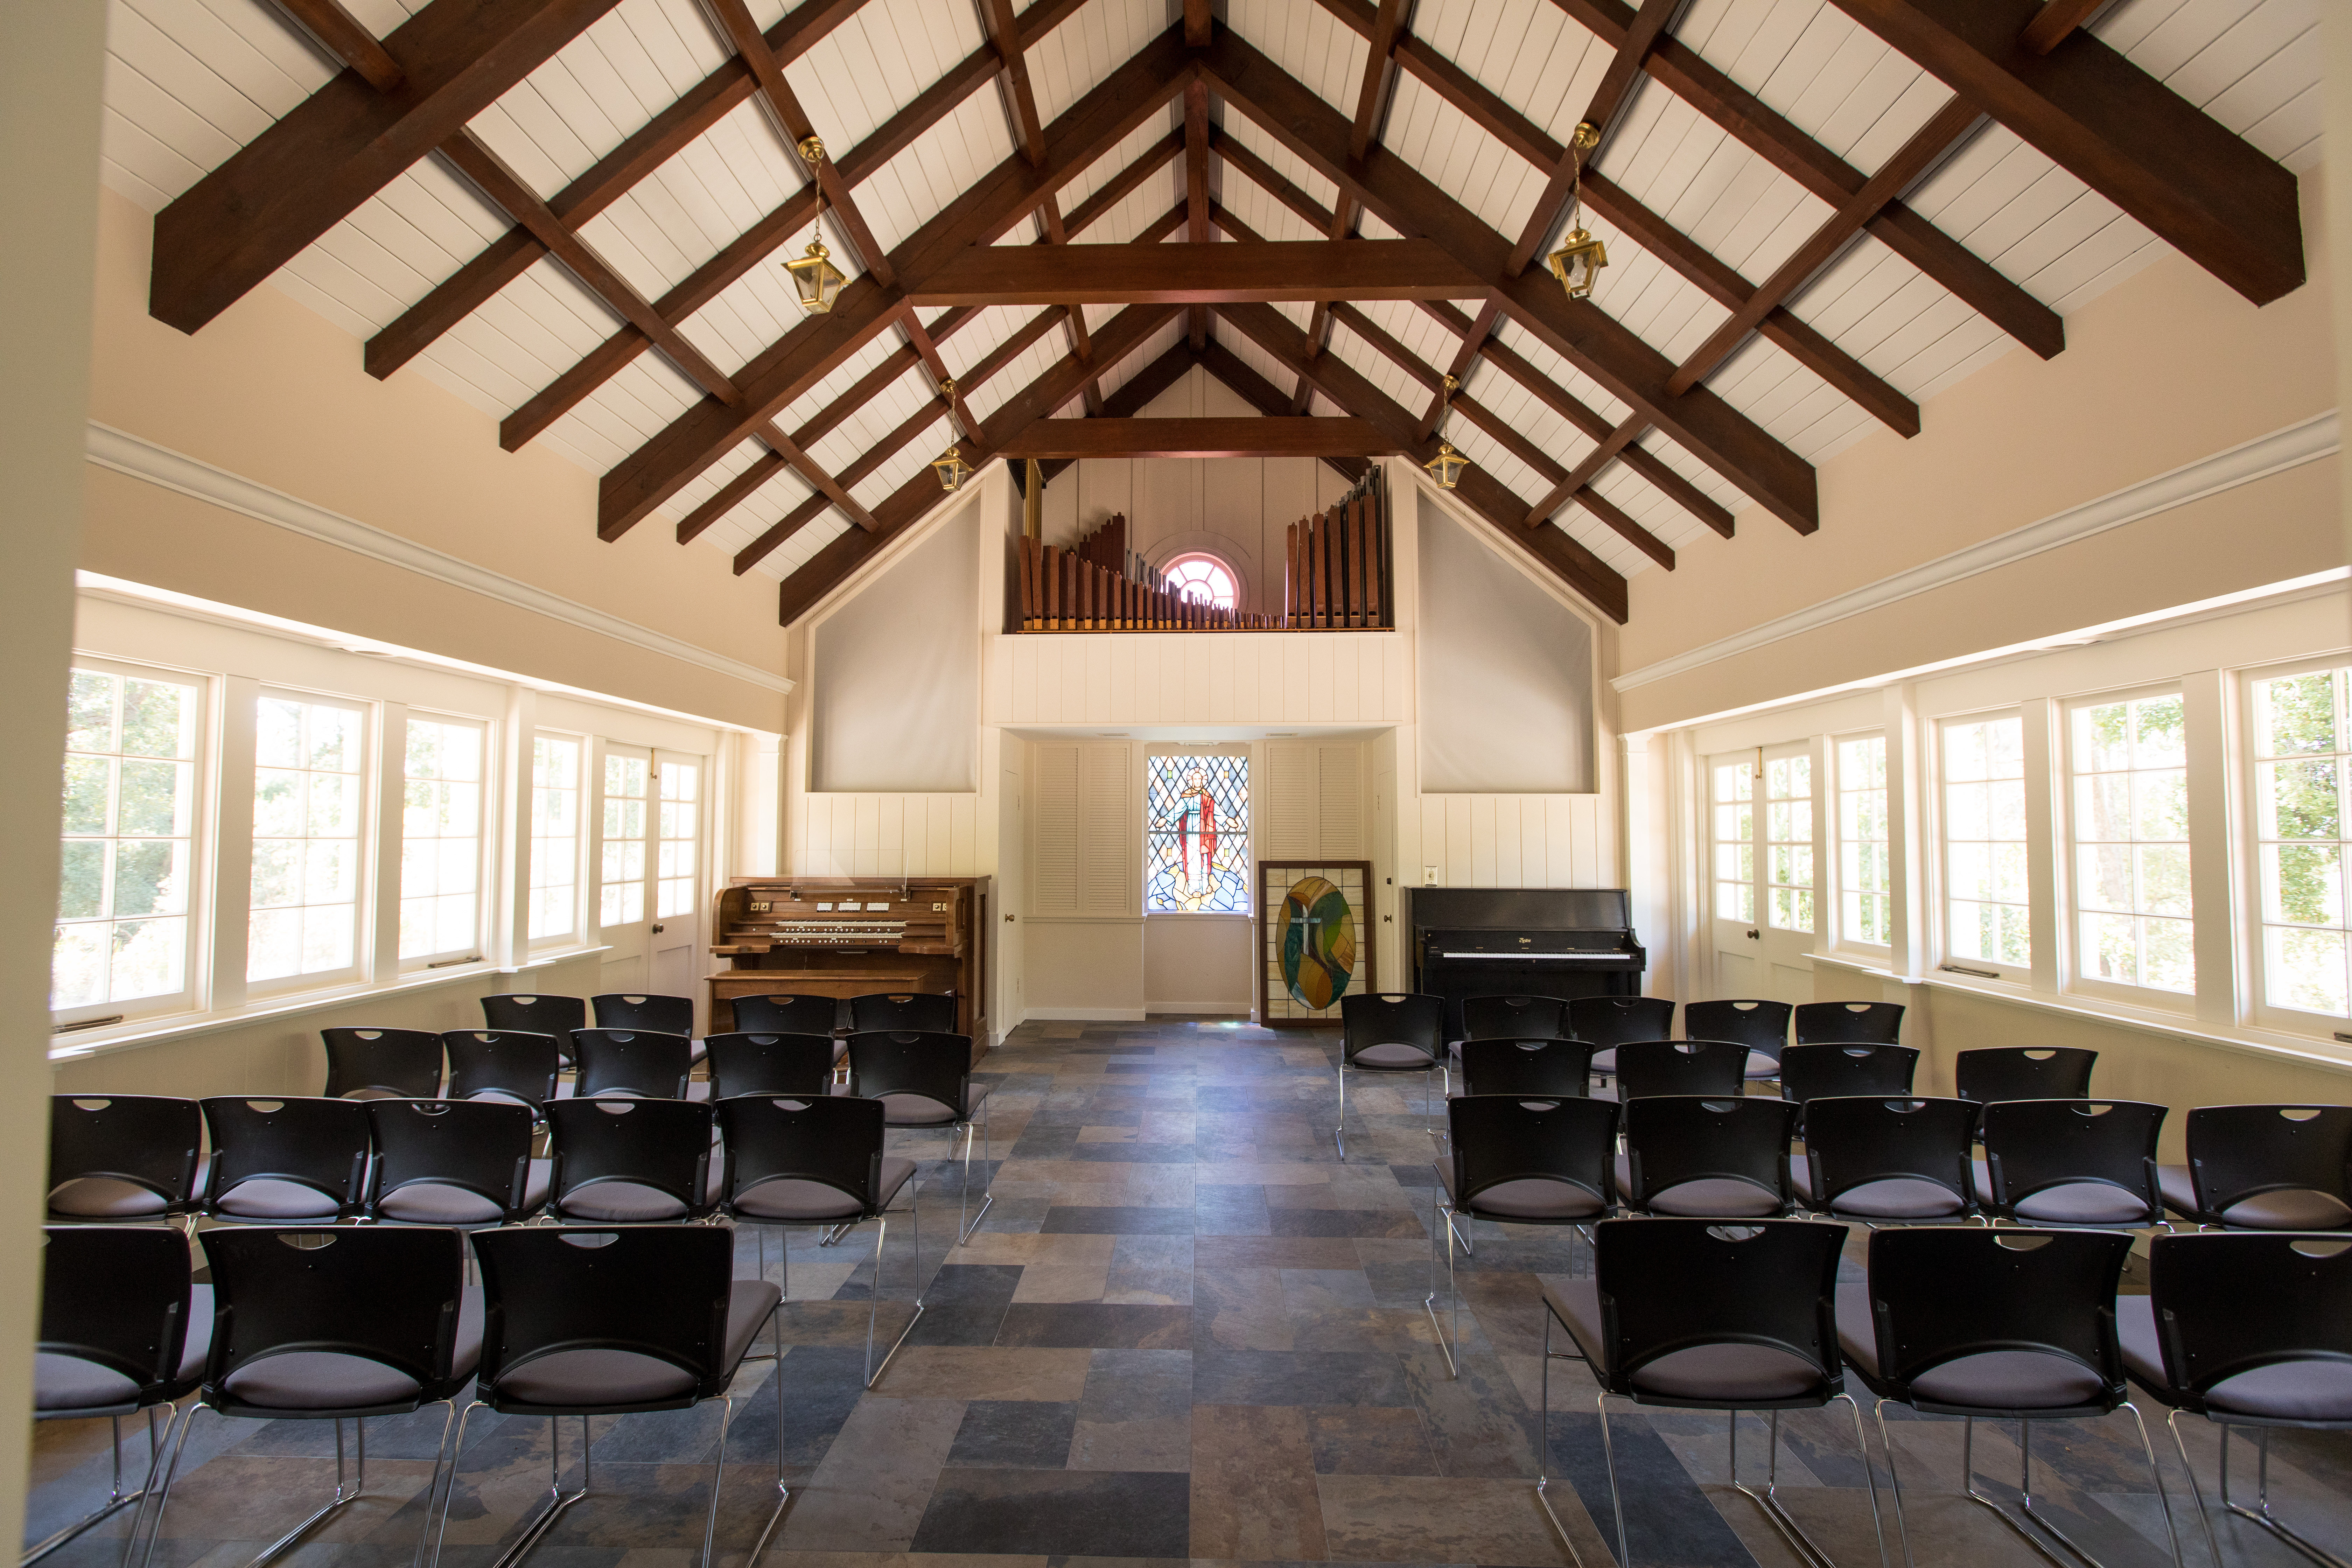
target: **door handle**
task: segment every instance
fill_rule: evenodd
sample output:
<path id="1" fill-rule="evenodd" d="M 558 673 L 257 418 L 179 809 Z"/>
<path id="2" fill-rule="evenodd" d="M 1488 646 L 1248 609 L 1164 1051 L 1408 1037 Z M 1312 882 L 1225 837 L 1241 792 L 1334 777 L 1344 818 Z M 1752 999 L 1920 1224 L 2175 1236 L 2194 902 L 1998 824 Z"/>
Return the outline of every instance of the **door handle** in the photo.
<path id="1" fill-rule="evenodd" d="M 1750 940 L 1760 940 L 1759 932 L 1756 930 L 1751 929 L 1746 932 L 1747 938 Z M 658 926 L 655 930 L 659 930 Z"/>
<path id="2" fill-rule="evenodd" d="M 650 926 L 650 934 L 661 934 L 665 929 L 662 924 L 656 923 Z M 1751 936 L 1755 933 L 1751 932 Z"/>

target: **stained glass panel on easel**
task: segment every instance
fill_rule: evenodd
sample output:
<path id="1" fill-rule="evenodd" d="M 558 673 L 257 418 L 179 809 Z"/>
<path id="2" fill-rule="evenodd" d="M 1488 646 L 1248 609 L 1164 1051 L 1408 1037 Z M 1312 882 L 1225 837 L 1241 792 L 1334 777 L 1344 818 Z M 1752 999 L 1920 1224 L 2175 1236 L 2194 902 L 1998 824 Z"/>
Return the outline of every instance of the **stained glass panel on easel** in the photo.
<path id="1" fill-rule="evenodd" d="M 1241 754 L 1152 755 L 1147 759 L 1147 860 L 1145 884 L 1147 912 L 1247 913 L 1250 910 L 1248 758 Z"/>

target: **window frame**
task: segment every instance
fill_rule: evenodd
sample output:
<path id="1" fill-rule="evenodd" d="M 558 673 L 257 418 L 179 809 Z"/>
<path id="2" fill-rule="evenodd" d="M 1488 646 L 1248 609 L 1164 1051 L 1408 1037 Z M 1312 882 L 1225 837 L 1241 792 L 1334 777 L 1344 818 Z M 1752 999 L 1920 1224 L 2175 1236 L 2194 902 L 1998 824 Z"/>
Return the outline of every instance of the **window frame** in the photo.
<path id="1" fill-rule="evenodd" d="M 1938 968 L 1979 978 L 1987 977 L 2032 989 L 2037 965 L 2049 956 L 2032 942 L 2033 925 L 2040 911 L 2050 905 L 2052 889 L 2035 875 L 2036 843 L 2033 802 L 2036 788 L 2051 781 L 2035 777 L 2031 702 L 2021 702 L 1972 710 L 1921 717 L 1923 748 L 1927 763 L 1922 795 L 1929 827 L 1925 871 L 1932 912 L 1933 949 Z M 2021 778 L 2024 797 L 2024 834 L 2018 843 L 2026 858 L 2024 899 L 2017 907 L 2024 911 L 2029 935 L 2029 957 L 2024 964 L 1954 953 L 1952 937 L 1949 818 L 1947 734 L 1953 727 L 2000 721 L 2015 719 L 2020 728 Z"/>
<path id="2" fill-rule="evenodd" d="M 383 808 L 386 703 L 380 700 L 264 681 L 254 686 L 255 712 L 248 733 L 253 743 L 242 762 L 255 778 L 250 793 L 257 799 L 258 775 L 263 767 L 259 752 L 259 703 L 274 697 L 307 704 L 342 708 L 359 714 L 358 819 L 354 835 L 352 962 L 342 967 L 260 980 L 251 977 L 252 847 L 263 839 L 255 820 L 243 828 L 247 847 L 247 884 L 244 896 L 245 922 L 243 994 L 247 1001 L 271 1000 L 304 993 L 337 990 L 369 982 L 375 974 L 384 822 Z"/>
<path id="3" fill-rule="evenodd" d="M 490 900 L 494 887 L 495 807 L 499 797 L 498 759 L 499 725 L 487 718 L 407 706 L 401 715 L 401 747 L 397 763 L 402 809 L 391 837 L 397 858 L 392 900 L 393 948 L 395 972 L 404 974 L 430 969 L 451 962 L 486 958 L 490 943 Z M 407 836 L 405 793 L 408 726 L 419 722 L 457 726 L 475 730 L 480 737 L 480 761 L 476 786 L 474 922 L 472 940 L 462 946 L 404 957 L 398 951 L 404 908 L 409 898 L 405 883 Z"/>
<path id="4" fill-rule="evenodd" d="M 1186 563 L 1197 560 L 1207 562 L 1224 574 L 1234 586 L 1231 605 L 1220 605 L 1213 599 L 1192 601 L 1238 612 L 1244 607 L 1247 591 L 1243 574 L 1229 558 L 1215 551 L 1204 548 L 1184 548 L 1174 552 L 1157 570 L 1160 576 L 1172 582 L 1174 572 Z M 1174 590 L 1179 599 L 1186 597 L 1180 585 Z"/>
<path id="5" fill-rule="evenodd" d="M 2226 764 L 2231 795 L 2231 822 L 2242 868 L 2236 889 L 2241 901 L 2235 979 L 2240 988 L 2240 1020 L 2252 1027 L 2345 1044 L 2352 1035 L 2352 1017 L 2291 1007 L 2271 1000 L 2261 854 L 2259 769 L 2263 751 L 2258 735 L 2259 708 L 2254 688 L 2265 681 L 2352 669 L 2352 649 L 2340 649 L 2287 662 L 2236 668 L 2230 688 L 2239 711 L 2226 728 L 2235 750 Z M 2352 723 L 2345 710 L 2352 702 L 2352 676 L 2346 677 L 2338 708 L 2337 755 L 2348 758 L 2343 766 L 2352 772 Z M 2352 859 L 2352 824 L 2339 820 L 2340 844 L 2347 846 L 2346 859 Z M 2339 773 L 2339 813 L 2352 786 Z M 2344 898 L 2352 904 L 2352 886 L 2343 886 Z M 2352 909 L 2347 909 L 2347 929 L 2352 929 Z"/>
<path id="6" fill-rule="evenodd" d="M 1884 725 L 1825 735 L 1823 748 L 1828 822 L 1824 837 L 1830 864 L 1825 892 L 1832 907 L 1825 924 L 1825 947 L 1832 952 L 1843 949 L 1875 961 L 1886 961 L 1892 956 L 1895 917 L 1899 902 L 1896 882 L 1898 844 L 1894 829 L 1895 784 L 1893 777 L 1894 738 Z M 1874 741 L 1880 744 L 1880 793 L 1885 837 L 1877 840 L 1846 839 L 1844 829 L 1842 746 Z M 1884 891 L 1848 886 L 1844 851 L 1849 844 L 1878 843 L 1887 869 L 1887 885 Z M 1887 900 L 1887 942 L 1873 942 L 1852 931 L 1844 916 L 1848 895 L 1883 897 Z"/>
<path id="7" fill-rule="evenodd" d="M 1249 742 L 1152 742 L 1139 749 L 1134 777 L 1134 819 L 1137 825 L 1135 911 L 1148 921 L 1191 919 L 1256 919 L 1258 898 L 1255 867 L 1259 858 L 1261 798 L 1272 775 L 1271 763 Z M 1244 839 L 1242 907 L 1233 910 L 1154 909 L 1150 902 L 1153 846 L 1157 830 L 1150 816 L 1154 763 L 1163 758 L 1230 757 L 1241 762 L 1249 815 L 1241 835 Z M 1221 837 L 1228 832 L 1221 824 Z"/>
<path id="8" fill-rule="evenodd" d="M 2192 721 L 2193 705 L 2183 681 L 2177 679 L 2065 697 L 2053 702 L 2056 721 L 2050 759 L 2054 877 L 2049 897 L 2056 930 L 2060 981 L 2057 993 L 2168 1014 L 2194 1014 L 2206 980 L 2200 971 L 2189 990 L 2179 992 L 2107 980 L 2091 975 L 2082 950 L 2082 916 L 2113 911 L 2085 910 L 2080 905 L 2074 715 L 2082 710 L 2171 696 L 2180 700 L 2183 710 L 2184 814 L 2189 830 L 2182 842 L 2189 852 L 2189 880 L 2192 913 L 2188 919 L 2192 965 L 2197 956 L 2195 811 L 2191 798 L 2199 742 Z"/>
<path id="9" fill-rule="evenodd" d="M 517 786 L 524 798 L 520 818 L 521 835 L 529 845 L 530 884 L 524 890 L 521 948 L 530 952 L 581 946 L 589 942 L 593 924 L 588 921 L 590 774 L 596 752 L 597 736 L 533 726 L 523 753 L 524 773 Z M 569 926 L 562 933 L 546 936 L 530 935 L 531 911 L 541 858 L 537 824 L 536 747 L 541 740 L 563 742 L 576 746 L 573 822 L 570 848 L 572 898 Z"/>

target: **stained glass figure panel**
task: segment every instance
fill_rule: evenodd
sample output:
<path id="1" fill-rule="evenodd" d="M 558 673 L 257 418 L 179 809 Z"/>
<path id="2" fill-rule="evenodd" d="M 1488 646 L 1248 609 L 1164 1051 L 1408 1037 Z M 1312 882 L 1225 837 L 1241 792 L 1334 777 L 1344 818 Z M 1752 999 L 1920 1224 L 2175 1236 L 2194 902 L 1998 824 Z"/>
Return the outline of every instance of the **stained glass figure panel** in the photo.
<path id="1" fill-rule="evenodd" d="M 1145 912 L 1247 913 L 1251 910 L 1248 758 L 1244 754 L 1164 754 L 1147 757 Z"/>

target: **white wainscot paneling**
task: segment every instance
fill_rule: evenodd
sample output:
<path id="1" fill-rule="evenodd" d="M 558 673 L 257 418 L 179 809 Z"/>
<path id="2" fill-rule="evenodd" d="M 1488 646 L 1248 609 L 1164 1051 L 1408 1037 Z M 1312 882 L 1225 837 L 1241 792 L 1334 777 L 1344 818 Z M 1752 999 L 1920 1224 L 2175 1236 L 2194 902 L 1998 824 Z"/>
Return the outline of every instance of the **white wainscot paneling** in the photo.
<path id="1" fill-rule="evenodd" d="M 981 796 L 974 794 L 796 794 L 790 873 L 803 876 L 882 877 L 898 875 L 980 876 L 978 821 Z"/>
<path id="2" fill-rule="evenodd" d="M 1147 917 L 1144 925 L 1144 978 L 1146 1006 L 1150 1012 L 1216 1016 L 1247 1016 L 1255 1007 L 1253 959 L 1256 927 L 1249 916 L 1171 915 Z"/>
<path id="3" fill-rule="evenodd" d="M 985 722 L 999 724 L 1336 723 L 1381 724 L 1411 721 L 1412 663 L 1402 633 L 1203 633 L 999 634 L 988 639 Z"/>
<path id="4" fill-rule="evenodd" d="M 1426 795 L 1420 796 L 1422 864 L 1437 866 L 1439 885 L 1455 887 L 1591 888 L 1617 886 L 1601 796 L 1593 795 Z"/>

